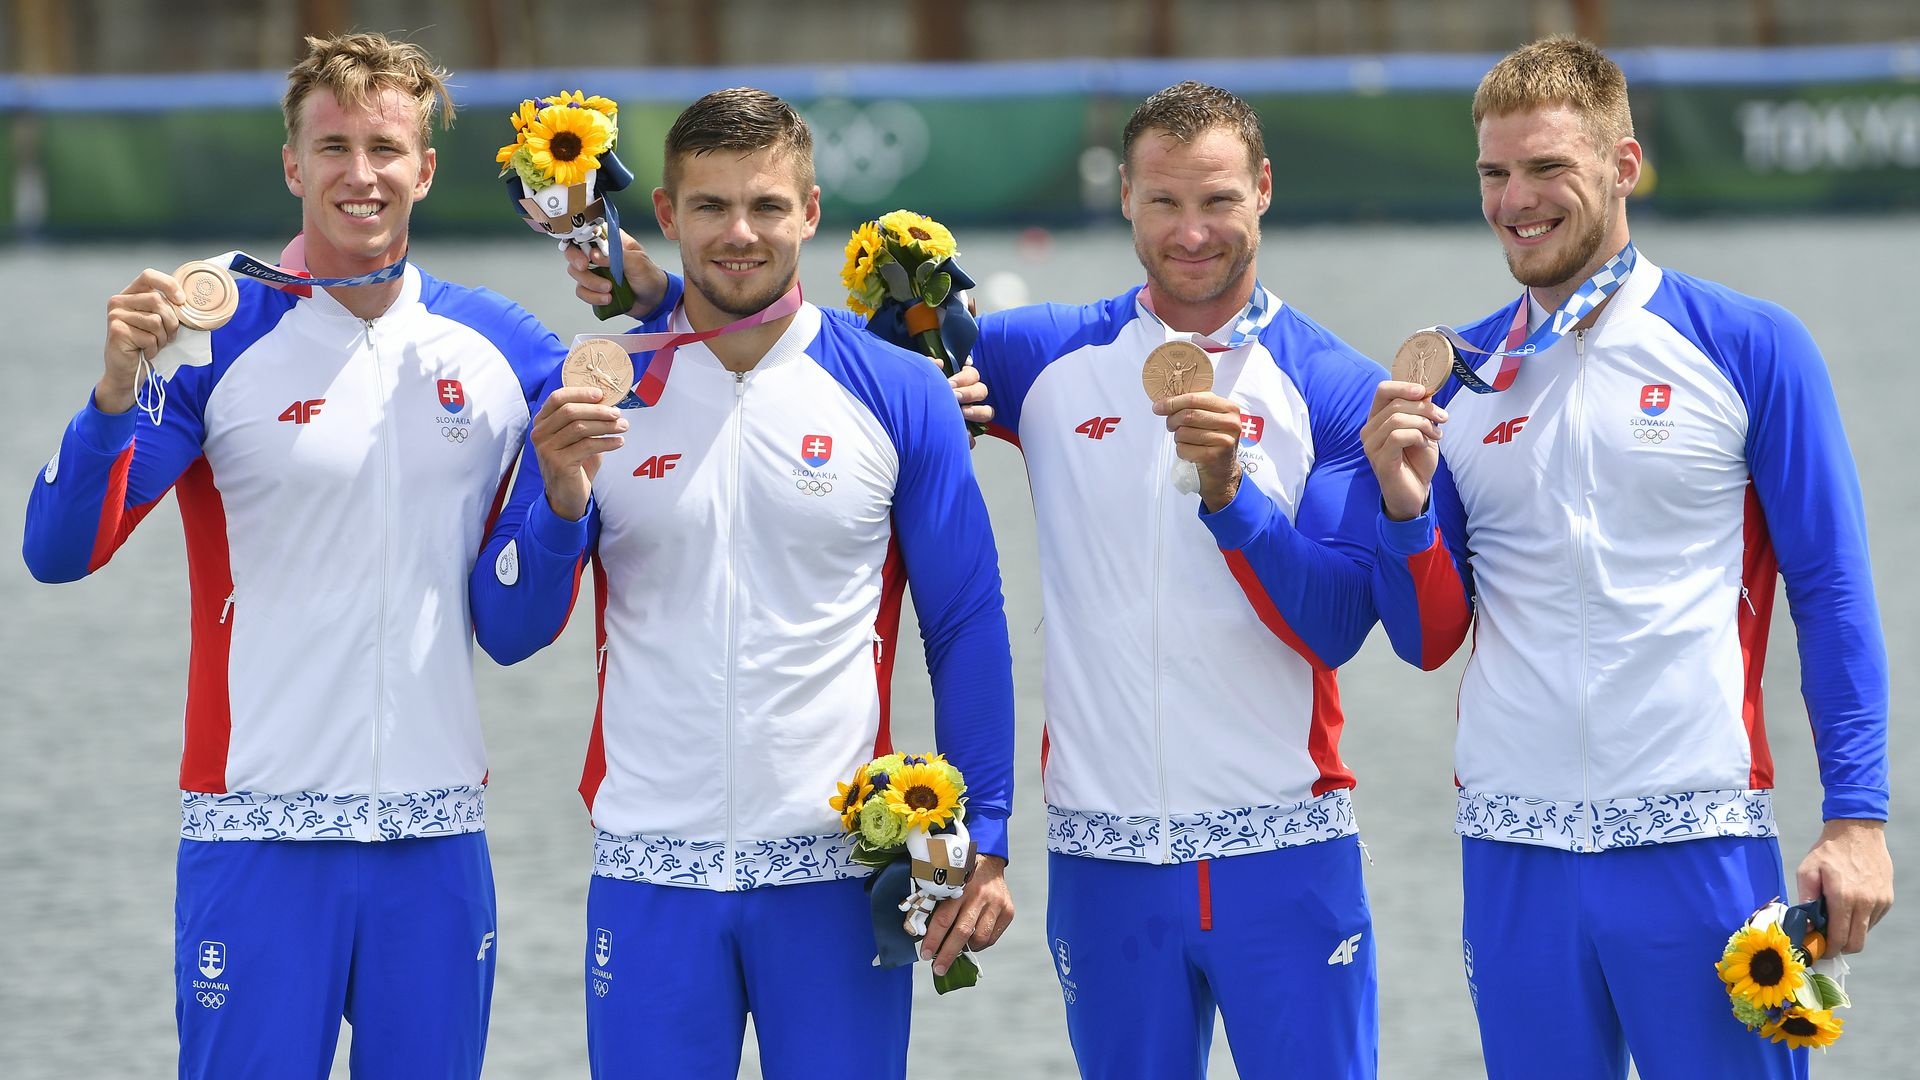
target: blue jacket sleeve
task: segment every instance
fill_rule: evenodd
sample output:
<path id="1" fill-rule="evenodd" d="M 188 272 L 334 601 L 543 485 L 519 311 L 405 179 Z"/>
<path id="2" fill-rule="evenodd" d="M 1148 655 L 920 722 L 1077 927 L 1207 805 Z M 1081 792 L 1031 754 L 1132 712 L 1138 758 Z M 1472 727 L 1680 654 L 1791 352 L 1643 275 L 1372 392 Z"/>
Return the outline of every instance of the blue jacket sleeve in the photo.
<path id="1" fill-rule="evenodd" d="M 470 601 L 477 643 L 499 664 L 512 664 L 529 656 L 557 638 L 569 619 L 581 574 L 598 535 L 597 508 L 590 499 L 587 513 L 579 522 L 562 519 L 549 507 L 535 448 L 530 437 L 524 447 L 510 496 L 495 522 L 470 575 Z M 556 369 L 538 393 L 541 402 L 561 383 Z"/>
<path id="2" fill-rule="evenodd" d="M 1376 620 L 1369 578 L 1373 562 L 1372 525 L 1379 503 L 1378 489 L 1360 437 L 1378 371 L 1330 354 L 1321 363 L 1339 366 L 1306 386 L 1315 457 L 1293 520 L 1257 485 L 1243 481 L 1230 504 L 1211 514 L 1202 502 L 1198 510 L 1255 607 L 1271 606 L 1285 626 L 1268 624 L 1314 665 L 1332 670 L 1355 655 Z"/>
<path id="3" fill-rule="evenodd" d="M 1465 536 L 1465 515 L 1444 456 L 1440 458 L 1434 477 L 1427 510 L 1413 519 L 1398 523 L 1379 513 L 1371 585 L 1378 615 L 1397 655 L 1424 670 L 1434 670 L 1446 662 L 1465 639 L 1472 619 L 1472 577 Z"/>
<path id="4" fill-rule="evenodd" d="M 902 396 L 902 415 L 890 426 L 901 460 L 891 516 L 924 642 L 934 701 L 936 741 L 941 752 L 963 773 L 968 786 L 968 826 L 981 852 L 1005 858 L 1013 788 L 1015 714 L 1010 653 L 996 549 L 987 512 L 976 481 L 957 404 L 937 370 L 930 368 L 912 380 L 913 391 Z"/>
<path id="5" fill-rule="evenodd" d="M 202 453 L 203 431 L 201 403 L 209 373 L 202 369 L 185 369 L 167 382 L 168 392 L 160 425 L 152 424 L 138 408 L 115 416 L 101 412 L 91 399 L 68 424 L 56 455 L 35 479 L 26 514 L 22 554 L 34 578 L 47 583 L 79 580 L 105 564 L 139 522 Z"/>
<path id="6" fill-rule="evenodd" d="M 1747 386 L 1749 471 L 1770 532 L 1797 633 L 1804 697 L 1812 726 L 1824 792 L 1823 817 L 1886 820 L 1889 810 L 1888 730 L 1889 672 L 1869 560 L 1862 492 L 1824 359 L 1803 325 L 1785 310 L 1771 309 L 1772 318 L 1754 325 L 1746 354 L 1754 358 L 1753 384 Z"/>

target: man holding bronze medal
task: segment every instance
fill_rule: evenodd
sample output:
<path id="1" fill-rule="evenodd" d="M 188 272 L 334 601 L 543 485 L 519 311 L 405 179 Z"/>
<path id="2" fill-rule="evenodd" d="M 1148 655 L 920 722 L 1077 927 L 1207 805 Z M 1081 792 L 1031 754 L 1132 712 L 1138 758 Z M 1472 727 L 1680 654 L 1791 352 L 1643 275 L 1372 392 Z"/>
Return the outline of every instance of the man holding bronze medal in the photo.
<path id="1" fill-rule="evenodd" d="M 103 376 L 32 490 L 24 548 L 28 565 L 42 581 L 74 580 L 101 567 L 167 490 L 175 490 L 186 530 L 192 626 L 176 899 L 176 1004 L 182 1077 L 325 1075 L 347 1017 L 354 1077 L 478 1077 L 497 957 L 491 872 L 482 823 L 486 769 L 472 683 L 467 573 L 530 422 L 534 392 L 561 363 L 560 343 L 523 311 L 492 294 L 436 280 L 405 261 L 411 206 L 429 192 L 436 163 L 428 132 L 446 77 L 419 48 L 369 33 L 309 40 L 309 55 L 289 73 L 283 162 L 288 189 L 302 200 L 304 272 L 289 272 L 236 252 L 165 274 L 149 269 L 109 302 Z"/>
<path id="2" fill-rule="evenodd" d="M 1338 756 L 1341 715 L 1333 670 L 1357 650 L 1375 621 L 1367 585 L 1377 493 L 1358 434 L 1380 369 L 1269 293 L 1256 279 L 1259 223 L 1273 190 L 1258 119 L 1244 101 L 1219 88 L 1184 82 L 1143 102 L 1125 129 L 1123 202 L 1148 286 L 1087 306 L 1043 305 L 983 316 L 974 353 L 989 404 L 968 412 L 1022 447 L 1034 496 L 1045 604 L 1049 869 L 1048 931 L 1079 1068 L 1086 1078 L 1203 1078 L 1218 1008 L 1241 1076 L 1373 1077 L 1377 1069 L 1377 998 L 1371 927 L 1349 790 L 1355 781 Z M 568 258 L 580 298 L 603 304 L 609 292 L 581 255 Z M 928 941 L 978 939 L 975 925 L 937 915 Z"/>
<path id="3" fill-rule="evenodd" d="M 759 90 L 731 89 L 704 96 L 681 114 L 666 136 L 663 185 L 652 196 L 662 233 L 679 243 L 687 277 L 650 299 L 639 335 L 582 338 L 547 388 L 516 483 L 471 579 L 478 640 L 496 660 L 511 664 L 551 642 L 567 622 L 585 566 L 593 564 L 598 607 L 600 700 L 581 786 L 596 832 L 585 954 L 589 1056 L 594 1076 L 734 1077 L 747 1015 L 752 1015 L 766 1077 L 905 1076 L 912 966 L 878 967 L 866 875 L 828 799 L 857 766 L 891 751 L 886 704 L 902 586 L 911 586 L 931 673 L 939 748 L 966 778 L 966 824 L 980 851 L 971 882 L 934 917 L 980 927 L 972 946 L 992 945 L 1014 914 L 1003 876 L 1014 750 L 1011 666 L 994 546 L 954 396 L 936 368 L 801 300 L 796 265 L 820 218 L 810 130 L 789 104 Z"/>
<path id="4" fill-rule="evenodd" d="M 1418 333 L 1377 393 L 1365 437 L 1383 497 L 1374 588 L 1381 617 L 1400 656 L 1429 670 L 1446 661 L 1472 628 L 1474 646 L 1460 689 L 1455 762 L 1463 852 L 1467 973 L 1490 1077 L 1625 1078 L 1631 1060 L 1642 1077 L 1805 1077 L 1806 1053 L 1748 1032 L 1714 969 L 1730 933 L 1761 906 L 1788 893 L 1771 805 L 1772 771 L 1759 692 L 1776 576 L 1785 577 L 1825 793 L 1825 827 L 1791 886 L 1799 900 L 1825 900 L 1830 951 L 1857 952 L 1892 901 L 1892 869 L 1882 830 L 1888 813 L 1887 669 L 1869 568 L 1861 492 L 1823 359 L 1803 325 L 1782 307 L 1654 265 L 1630 243 L 1625 204 L 1643 168 L 1621 70 L 1589 43 L 1557 37 L 1516 50 L 1485 76 L 1474 99 L 1483 211 L 1525 293 L 1479 323 Z"/>

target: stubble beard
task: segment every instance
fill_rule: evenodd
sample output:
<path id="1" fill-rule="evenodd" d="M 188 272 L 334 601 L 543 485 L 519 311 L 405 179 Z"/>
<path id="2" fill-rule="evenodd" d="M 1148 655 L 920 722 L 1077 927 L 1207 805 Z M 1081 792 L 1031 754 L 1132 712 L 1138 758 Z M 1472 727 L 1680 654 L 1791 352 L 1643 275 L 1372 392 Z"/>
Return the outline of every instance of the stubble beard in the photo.
<path id="1" fill-rule="evenodd" d="M 1135 242 L 1136 256 L 1148 274 L 1152 291 L 1155 295 L 1162 295 L 1185 304 L 1206 304 L 1218 299 L 1239 281 L 1257 257 L 1259 238 L 1257 231 L 1245 247 L 1234 251 L 1234 263 L 1215 281 L 1203 287 L 1201 291 L 1191 292 L 1178 287 L 1156 274 L 1158 254 L 1149 252 L 1137 238 Z"/>
<path id="2" fill-rule="evenodd" d="M 1513 250 L 1508 248 L 1505 253 L 1510 272 L 1516 281 L 1529 288 L 1558 288 L 1568 283 L 1577 275 L 1582 273 L 1596 256 L 1611 229 L 1614 211 L 1613 205 L 1609 204 L 1606 213 L 1595 219 L 1592 225 L 1561 258 L 1542 268 L 1529 272 L 1524 272 Z"/>
<path id="3" fill-rule="evenodd" d="M 763 311 L 787 292 L 788 284 L 777 284 L 749 293 L 727 290 L 724 281 L 713 279 L 704 269 L 696 273 L 687 267 L 687 280 L 713 307 L 722 312 L 735 317 L 747 317 Z"/>

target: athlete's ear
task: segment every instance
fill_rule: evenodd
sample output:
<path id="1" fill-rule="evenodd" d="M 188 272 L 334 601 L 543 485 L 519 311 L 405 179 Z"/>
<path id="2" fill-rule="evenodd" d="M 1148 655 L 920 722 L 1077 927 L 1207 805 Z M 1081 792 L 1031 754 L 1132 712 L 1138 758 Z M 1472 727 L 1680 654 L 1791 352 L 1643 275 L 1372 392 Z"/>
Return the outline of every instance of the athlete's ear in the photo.
<path id="1" fill-rule="evenodd" d="M 1256 216 L 1263 215 L 1271 206 L 1273 186 L 1270 160 L 1262 157 L 1256 176 Z"/>
<path id="2" fill-rule="evenodd" d="M 284 179 L 288 189 L 295 197 L 304 198 L 304 187 L 300 174 L 300 165 L 298 156 L 290 144 L 283 144 L 282 153 Z"/>
<path id="3" fill-rule="evenodd" d="M 652 197 L 657 221 L 664 237 L 670 241 L 679 242 L 674 222 L 674 208 L 671 196 L 665 187 L 658 187 L 653 190 Z"/>
<path id="4" fill-rule="evenodd" d="M 1642 175 L 1644 151 L 1636 139 L 1630 136 L 1619 139 L 1614 148 L 1614 162 L 1616 170 L 1615 197 L 1624 199 L 1633 192 Z"/>
<path id="5" fill-rule="evenodd" d="M 821 218 L 821 211 L 820 200 L 821 190 L 816 184 L 807 192 L 804 211 L 805 221 L 802 236 L 803 240 L 810 239 L 816 234 Z"/>

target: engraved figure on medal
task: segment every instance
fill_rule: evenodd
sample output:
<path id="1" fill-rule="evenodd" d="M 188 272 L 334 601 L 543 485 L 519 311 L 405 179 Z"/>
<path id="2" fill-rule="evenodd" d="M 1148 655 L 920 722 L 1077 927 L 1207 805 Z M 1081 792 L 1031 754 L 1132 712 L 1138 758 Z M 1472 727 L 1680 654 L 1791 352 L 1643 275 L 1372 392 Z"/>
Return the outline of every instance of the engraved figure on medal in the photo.
<path id="1" fill-rule="evenodd" d="M 1186 341 L 1169 341 L 1157 347 L 1149 353 L 1142 372 L 1143 387 L 1150 398 L 1157 403 L 1182 394 L 1211 391 L 1213 383 L 1213 368 L 1204 351 L 1198 346 Z"/>
<path id="2" fill-rule="evenodd" d="M 1397 381 L 1417 383 L 1426 387 L 1430 394 L 1438 391 L 1450 374 L 1454 360 L 1454 352 L 1451 344 L 1445 336 L 1435 330 L 1422 330 L 1408 337 L 1397 349 L 1391 368 L 1391 377 Z"/>
<path id="3" fill-rule="evenodd" d="M 569 387 L 594 387 L 603 391 L 602 404 L 614 404 L 625 398 L 631 391 L 634 378 L 631 356 L 619 344 L 604 338 L 591 338 L 575 343 L 563 363 L 562 384 Z"/>

